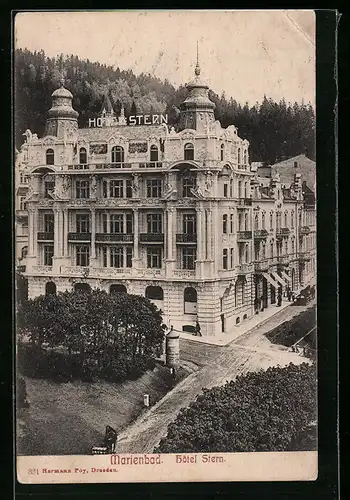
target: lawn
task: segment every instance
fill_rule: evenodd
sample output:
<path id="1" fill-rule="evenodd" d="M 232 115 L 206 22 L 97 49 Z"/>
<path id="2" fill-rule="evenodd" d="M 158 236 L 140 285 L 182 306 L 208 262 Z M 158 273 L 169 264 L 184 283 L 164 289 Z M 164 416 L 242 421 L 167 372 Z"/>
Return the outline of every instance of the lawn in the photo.
<path id="1" fill-rule="evenodd" d="M 31 407 L 19 411 L 17 422 L 17 454 L 22 455 L 46 455 L 87 454 L 91 452 L 92 446 L 100 446 L 103 439 L 106 425 L 112 426 L 119 432 L 139 416 L 142 412 L 147 410 L 143 405 L 143 394 L 149 394 L 151 406 L 161 398 L 172 388 L 173 384 L 168 369 L 159 365 L 152 371 L 148 371 L 137 380 L 120 383 L 111 383 L 103 381 L 93 383 L 77 381 L 66 383 L 56 383 L 48 380 L 25 377 L 28 399 Z M 184 368 L 177 373 L 180 379 L 188 374 Z"/>

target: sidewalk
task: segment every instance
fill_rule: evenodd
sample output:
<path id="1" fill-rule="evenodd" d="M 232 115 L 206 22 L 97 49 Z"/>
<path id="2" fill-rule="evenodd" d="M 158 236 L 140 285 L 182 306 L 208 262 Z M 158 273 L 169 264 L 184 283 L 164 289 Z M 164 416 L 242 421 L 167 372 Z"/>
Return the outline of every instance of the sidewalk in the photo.
<path id="1" fill-rule="evenodd" d="M 230 332 L 217 335 L 208 335 L 200 337 L 188 333 L 182 332 L 180 333 L 180 337 L 191 341 L 220 346 L 226 346 L 239 337 L 244 334 L 263 324 L 276 314 L 280 313 L 281 311 L 291 305 L 293 303 L 283 299 L 281 306 L 279 307 L 273 305 L 259 314 L 255 314 L 251 318 L 244 321 L 245 322 L 236 327 L 234 326 Z"/>

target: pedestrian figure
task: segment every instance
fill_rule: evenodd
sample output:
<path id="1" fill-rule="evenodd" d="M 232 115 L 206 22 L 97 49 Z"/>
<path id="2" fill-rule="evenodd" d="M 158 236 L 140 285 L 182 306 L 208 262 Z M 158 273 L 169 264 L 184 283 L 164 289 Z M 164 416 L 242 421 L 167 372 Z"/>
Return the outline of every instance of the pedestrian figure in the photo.
<path id="1" fill-rule="evenodd" d="M 196 332 L 196 336 L 199 335 L 197 336 L 202 336 L 201 331 L 201 330 L 198 320 L 196 322 L 196 326 L 195 328 Z"/>
<path id="2" fill-rule="evenodd" d="M 172 376 L 173 381 L 175 381 L 176 377 L 176 372 L 174 367 L 171 367 L 170 370 L 170 372 Z"/>
<path id="3" fill-rule="evenodd" d="M 108 454 L 109 453 L 114 453 L 116 449 L 116 447 L 118 436 L 116 430 L 109 426 L 106 426 L 105 438 L 104 439 L 104 444 L 107 449 Z"/>

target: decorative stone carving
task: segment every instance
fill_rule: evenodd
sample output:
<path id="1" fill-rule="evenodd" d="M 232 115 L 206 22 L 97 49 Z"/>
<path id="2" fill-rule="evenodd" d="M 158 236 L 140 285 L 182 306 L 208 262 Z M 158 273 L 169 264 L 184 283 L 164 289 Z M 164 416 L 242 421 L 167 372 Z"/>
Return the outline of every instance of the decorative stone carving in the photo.
<path id="1" fill-rule="evenodd" d="M 96 176 L 91 176 L 91 197 L 95 198 L 97 193 L 97 181 Z"/>
<path id="2" fill-rule="evenodd" d="M 138 196 L 140 189 L 139 182 L 140 184 L 140 174 L 133 174 L 133 189 L 136 196 Z"/>

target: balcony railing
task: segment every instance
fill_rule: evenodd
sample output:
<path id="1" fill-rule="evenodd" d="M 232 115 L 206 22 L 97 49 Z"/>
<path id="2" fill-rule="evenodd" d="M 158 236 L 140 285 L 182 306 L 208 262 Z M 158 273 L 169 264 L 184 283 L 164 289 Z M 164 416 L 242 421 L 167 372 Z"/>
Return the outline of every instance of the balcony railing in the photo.
<path id="1" fill-rule="evenodd" d="M 253 270 L 253 265 L 250 263 L 241 263 L 236 266 L 236 270 L 237 274 L 246 275 L 246 274 L 250 274 Z"/>
<path id="2" fill-rule="evenodd" d="M 267 258 L 256 261 L 255 260 L 254 267 L 254 268 L 256 272 L 264 272 L 268 270 L 269 268 L 269 261 Z"/>
<path id="3" fill-rule="evenodd" d="M 96 233 L 96 242 L 133 242 L 134 235 L 133 234 L 125 233 Z"/>
<path id="4" fill-rule="evenodd" d="M 257 229 L 259 230 L 254 230 L 253 236 L 254 234 L 254 239 L 265 239 L 267 238 L 269 233 L 268 232 L 266 229 Z"/>
<path id="5" fill-rule="evenodd" d="M 238 205 L 241 206 L 252 206 L 252 198 L 239 198 L 237 202 Z"/>
<path id="6" fill-rule="evenodd" d="M 308 261 L 311 259 L 310 252 L 306 251 L 303 251 L 298 253 L 298 260 L 303 262 Z"/>
<path id="7" fill-rule="evenodd" d="M 288 255 L 282 255 L 277 257 L 277 263 L 280 265 L 288 265 L 290 262 L 290 256 Z"/>
<path id="8" fill-rule="evenodd" d="M 308 226 L 301 226 L 299 229 L 299 233 L 302 235 L 308 235 L 310 232 L 310 227 Z"/>
<path id="9" fill-rule="evenodd" d="M 72 241 L 76 241 L 83 242 L 81 241 L 90 242 L 91 240 L 91 233 L 69 232 L 71 233 L 68 233 L 68 240 Z"/>
<path id="10" fill-rule="evenodd" d="M 195 233 L 179 233 L 181 234 L 176 234 L 176 243 L 181 243 L 179 244 L 188 243 L 196 243 L 197 241 L 197 234 Z"/>
<path id="11" fill-rule="evenodd" d="M 163 165 L 162 162 L 160 162 L 156 161 L 158 162 L 143 162 L 139 163 L 139 168 L 162 168 Z"/>
<path id="12" fill-rule="evenodd" d="M 46 274 L 51 273 L 53 269 L 52 266 L 40 265 L 36 265 L 38 266 L 32 266 L 30 270 L 30 272 L 38 274 Z"/>
<path id="13" fill-rule="evenodd" d="M 140 233 L 140 237 L 139 239 L 140 243 L 163 243 L 164 241 L 164 233 Z"/>
<path id="14" fill-rule="evenodd" d="M 238 231 L 237 234 L 237 241 L 244 241 L 251 240 L 252 238 L 252 231 Z"/>
<path id="15" fill-rule="evenodd" d="M 286 227 L 281 227 L 283 228 L 277 228 L 276 231 L 276 237 L 278 238 L 287 237 L 290 233 L 290 229 Z"/>
<path id="16" fill-rule="evenodd" d="M 196 271 L 194 270 L 178 269 L 173 271 L 173 277 L 180 278 L 194 278 L 196 273 Z"/>
<path id="17" fill-rule="evenodd" d="M 38 232 L 37 235 L 37 240 L 40 241 L 53 241 L 54 239 L 54 232 Z"/>

